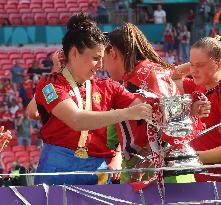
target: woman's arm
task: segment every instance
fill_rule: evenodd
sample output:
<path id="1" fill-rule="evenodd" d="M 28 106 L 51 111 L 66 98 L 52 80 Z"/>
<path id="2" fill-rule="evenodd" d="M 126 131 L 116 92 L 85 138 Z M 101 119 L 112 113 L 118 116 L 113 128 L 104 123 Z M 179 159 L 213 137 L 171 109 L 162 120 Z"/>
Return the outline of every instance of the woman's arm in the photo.
<path id="1" fill-rule="evenodd" d="M 197 151 L 197 152 L 199 155 L 200 160 L 204 163 L 212 163 L 210 164 L 220 163 L 221 161 L 221 146 L 217 147 L 216 148 L 204 151 Z"/>
<path id="2" fill-rule="evenodd" d="M 40 116 L 38 112 L 36 102 L 34 96 L 28 105 L 26 109 L 27 113 L 29 117 L 35 120 L 39 120 L 40 118 Z"/>
<path id="3" fill-rule="evenodd" d="M 123 121 L 130 120 L 134 120 L 147 119 L 151 118 L 152 112 L 152 107 L 148 104 L 144 103 L 140 103 L 136 105 L 134 105 L 128 108 L 114 110 L 101 112 L 93 111 L 80 111 L 73 100 L 69 98 L 57 104 L 52 110 L 52 114 L 62 121 L 67 125 L 75 130 L 92 130 L 108 126 L 108 125 L 117 123 Z"/>

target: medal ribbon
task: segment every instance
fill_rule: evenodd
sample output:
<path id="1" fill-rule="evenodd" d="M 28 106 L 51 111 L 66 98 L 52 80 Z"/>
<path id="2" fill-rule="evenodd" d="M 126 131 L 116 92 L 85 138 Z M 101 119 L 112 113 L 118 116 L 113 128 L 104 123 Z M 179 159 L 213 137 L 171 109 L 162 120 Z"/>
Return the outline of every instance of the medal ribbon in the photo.
<path id="1" fill-rule="evenodd" d="M 76 83 L 76 82 L 67 68 L 64 68 L 62 72 L 63 75 L 69 83 L 73 90 L 77 99 L 78 106 L 79 110 L 84 111 L 82 110 L 90 111 L 92 110 L 92 106 L 91 87 L 91 81 L 89 80 L 86 81 L 86 103 L 85 110 L 83 106 L 83 101 L 81 96 L 80 93 L 79 89 Z M 89 130 L 82 130 L 81 133 L 78 143 L 78 147 L 85 147 Z"/>

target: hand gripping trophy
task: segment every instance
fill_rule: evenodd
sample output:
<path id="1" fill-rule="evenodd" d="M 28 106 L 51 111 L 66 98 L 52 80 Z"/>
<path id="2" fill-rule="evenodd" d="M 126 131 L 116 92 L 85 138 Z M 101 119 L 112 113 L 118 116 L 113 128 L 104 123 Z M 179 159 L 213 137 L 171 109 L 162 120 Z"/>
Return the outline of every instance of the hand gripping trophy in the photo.
<path id="1" fill-rule="evenodd" d="M 195 167 L 199 167 L 202 165 L 197 154 L 194 149 L 190 147 L 189 143 L 193 138 L 197 136 L 199 129 L 198 125 L 199 121 L 191 115 L 192 103 L 196 100 L 202 99 L 203 95 L 194 93 L 193 95 L 186 94 L 177 96 L 164 97 L 160 99 L 159 107 L 162 113 L 162 123 L 160 131 L 161 131 L 161 136 L 163 141 L 168 143 L 169 146 L 167 151 L 165 151 L 165 155 L 164 160 L 166 167 L 177 168 L 177 169 L 164 172 L 164 176 L 178 175 L 198 172 L 205 171 L 200 168 L 192 168 Z"/>
<path id="2" fill-rule="evenodd" d="M 159 137 L 163 142 L 162 144 L 167 143 L 166 147 L 164 147 L 163 152 L 164 164 L 164 166 L 170 168 L 164 172 L 164 177 L 167 176 L 186 174 L 204 171 L 203 169 L 194 167 L 199 167 L 202 165 L 197 154 L 194 149 L 190 147 L 189 143 L 193 138 L 197 136 L 200 129 L 198 125 L 200 124 L 198 119 L 192 116 L 191 115 L 191 111 L 193 102 L 199 100 L 206 100 L 206 98 L 203 94 L 199 93 L 195 93 L 191 95 L 187 94 L 182 95 L 157 98 L 155 100 L 153 112 L 154 112 L 152 121 L 148 121 L 147 124 L 152 125 L 155 127 Z M 150 97 L 148 92 L 139 89 L 139 94 L 140 94 L 147 99 Z"/>

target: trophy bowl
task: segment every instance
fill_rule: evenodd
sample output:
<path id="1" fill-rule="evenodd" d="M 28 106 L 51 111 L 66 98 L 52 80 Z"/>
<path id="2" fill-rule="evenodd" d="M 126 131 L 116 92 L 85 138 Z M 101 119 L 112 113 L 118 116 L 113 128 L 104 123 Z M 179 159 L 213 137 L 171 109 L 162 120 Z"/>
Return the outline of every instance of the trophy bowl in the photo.
<path id="1" fill-rule="evenodd" d="M 194 129 L 193 122 L 191 118 L 192 96 L 188 94 L 183 95 L 166 97 L 161 98 L 160 101 L 159 106 L 162 113 L 162 121 L 161 132 L 163 141 L 168 143 L 170 147 L 170 151 L 165 157 L 165 166 L 168 167 L 175 168 L 175 170 L 169 170 L 164 172 L 164 176 L 187 174 L 204 171 L 206 170 L 191 168 L 193 167 L 197 167 L 202 165 L 197 154 L 194 149 L 190 147 L 189 142 L 190 136 L 193 135 Z M 190 167 L 190 169 L 187 168 Z"/>

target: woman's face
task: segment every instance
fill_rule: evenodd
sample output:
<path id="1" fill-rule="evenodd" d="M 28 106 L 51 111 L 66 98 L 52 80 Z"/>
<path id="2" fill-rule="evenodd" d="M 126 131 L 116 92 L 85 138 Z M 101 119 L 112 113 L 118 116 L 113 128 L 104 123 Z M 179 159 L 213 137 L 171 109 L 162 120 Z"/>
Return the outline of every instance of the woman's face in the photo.
<path id="1" fill-rule="evenodd" d="M 108 71 L 108 72 L 111 76 L 112 79 L 118 81 L 122 80 L 124 73 L 125 73 L 124 68 L 124 62 L 123 57 L 119 51 L 115 48 L 111 48 L 109 52 L 105 52 L 104 59 L 103 58 L 104 64 L 104 69 Z"/>
<path id="2" fill-rule="evenodd" d="M 83 81 L 90 79 L 95 73 L 96 75 L 96 71 L 101 69 L 102 67 L 102 60 L 104 55 L 104 51 L 105 49 L 104 45 L 98 45 L 91 49 L 90 48 L 86 48 L 82 53 L 79 53 L 77 49 L 75 49 L 75 53 L 76 53 L 72 59 L 72 64 L 75 71 L 74 74 L 80 81 L 85 82 Z"/>
<path id="3" fill-rule="evenodd" d="M 190 69 L 190 73 L 192 76 L 194 80 L 194 82 L 198 85 L 202 85 L 207 87 L 205 88 L 210 88 L 210 85 L 213 85 L 216 80 L 216 76 L 217 72 L 219 69 L 219 63 L 214 60 L 210 57 L 208 55 L 206 51 L 202 49 L 198 48 L 192 48 L 190 51 L 190 61 L 191 65 Z"/>

